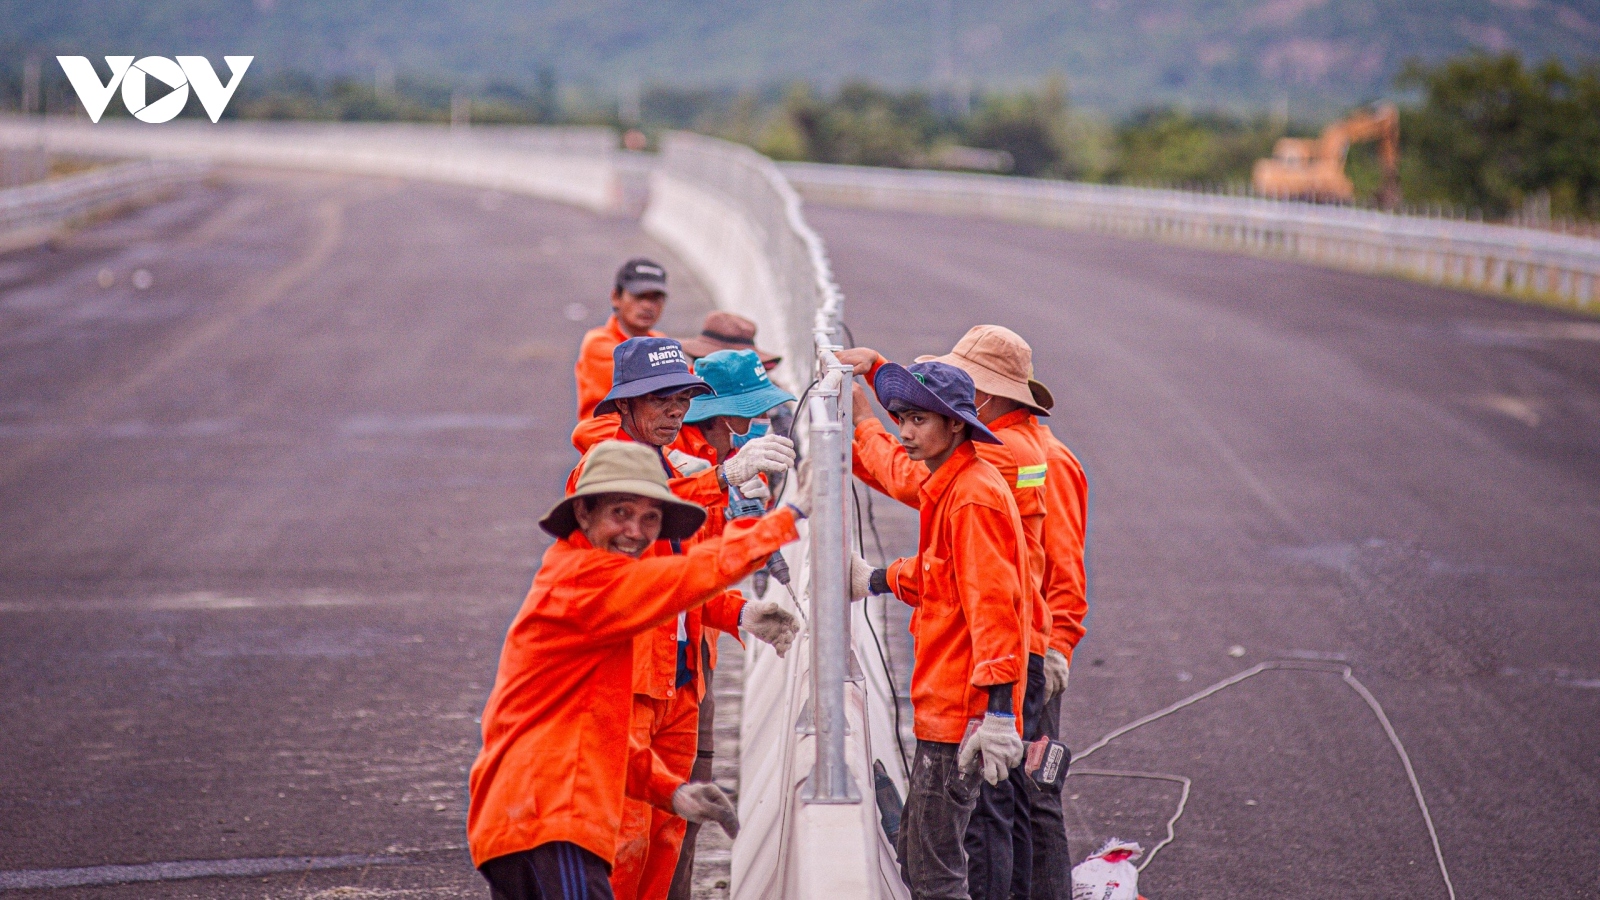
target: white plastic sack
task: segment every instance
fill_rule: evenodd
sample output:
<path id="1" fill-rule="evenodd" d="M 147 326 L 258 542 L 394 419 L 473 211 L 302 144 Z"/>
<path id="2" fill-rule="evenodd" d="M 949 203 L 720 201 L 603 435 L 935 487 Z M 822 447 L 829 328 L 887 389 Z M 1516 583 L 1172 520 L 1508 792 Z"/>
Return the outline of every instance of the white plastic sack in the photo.
<path id="1" fill-rule="evenodd" d="M 1137 884 L 1138 872 L 1132 861 L 1143 853 L 1140 844 L 1113 838 L 1072 870 L 1072 900 L 1140 900 Z"/>

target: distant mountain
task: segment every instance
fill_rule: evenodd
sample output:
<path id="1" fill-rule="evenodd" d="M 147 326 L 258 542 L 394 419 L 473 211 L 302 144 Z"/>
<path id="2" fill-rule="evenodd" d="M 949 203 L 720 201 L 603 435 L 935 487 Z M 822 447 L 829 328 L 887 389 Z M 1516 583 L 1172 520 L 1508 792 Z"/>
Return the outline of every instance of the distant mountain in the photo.
<path id="1" fill-rule="evenodd" d="M 0 0 L 0 46 L 12 68 L 19 53 L 254 54 L 255 72 L 290 71 L 368 78 L 387 70 L 481 86 L 497 78 L 530 83 L 541 69 L 552 67 L 561 81 L 611 93 L 636 85 L 754 88 L 801 77 L 829 86 L 856 75 L 898 87 L 954 85 L 1017 87 L 1057 71 L 1067 76 L 1075 102 L 1113 112 L 1173 102 L 1199 107 L 1269 110 L 1287 101 L 1296 117 L 1392 94 L 1392 76 L 1407 57 L 1435 60 L 1474 48 L 1519 51 L 1534 60 L 1553 55 L 1574 63 L 1600 54 L 1600 0 L 1076 0 L 996 0 L 897 2 L 886 0 L 700 0 L 439 0 L 115 0 Z"/>

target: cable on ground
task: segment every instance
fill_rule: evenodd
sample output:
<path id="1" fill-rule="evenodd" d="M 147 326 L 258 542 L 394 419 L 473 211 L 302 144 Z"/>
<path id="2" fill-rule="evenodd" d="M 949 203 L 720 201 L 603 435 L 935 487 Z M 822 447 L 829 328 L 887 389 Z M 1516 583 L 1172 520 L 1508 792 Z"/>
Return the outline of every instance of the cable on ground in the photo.
<path id="1" fill-rule="evenodd" d="M 1377 719 L 1401 762 L 1427 829 L 1438 867 L 1450 900 L 1456 897 L 1434 823 L 1407 751 L 1379 701 L 1354 675 L 1351 666 L 1307 660 L 1270 660 L 1251 667 L 1153 713 L 1112 730 L 1073 758 L 1073 764 L 1079 763 L 1117 738 L 1194 704 L 1221 691 L 1266 671 L 1293 670 L 1336 674 L 1361 697 Z M 1189 778 L 1161 773 L 1122 773 L 1103 770 L 1079 770 L 1069 766 L 1067 777 L 1075 775 L 1152 778 L 1183 783 L 1185 787 L 1177 812 L 1168 822 L 1168 837 L 1154 848 L 1158 850 L 1173 841 L 1176 822 L 1183 813 L 1189 794 Z M 1139 867 L 1141 873 L 1156 855 L 1154 849 Z"/>

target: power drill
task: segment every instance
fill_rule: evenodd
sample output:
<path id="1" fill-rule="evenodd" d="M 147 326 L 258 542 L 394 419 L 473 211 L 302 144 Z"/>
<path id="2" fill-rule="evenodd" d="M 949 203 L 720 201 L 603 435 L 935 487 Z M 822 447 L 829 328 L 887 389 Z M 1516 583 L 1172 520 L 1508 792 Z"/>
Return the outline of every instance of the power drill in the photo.
<path id="1" fill-rule="evenodd" d="M 728 502 L 725 515 L 728 520 L 760 517 L 766 513 L 766 506 L 761 500 L 743 497 L 736 486 L 730 484 L 728 488 Z M 757 594 L 765 594 L 765 580 L 768 573 L 786 587 L 791 586 L 790 572 L 786 562 L 780 552 L 774 552 L 769 557 L 764 566 L 754 574 Z"/>

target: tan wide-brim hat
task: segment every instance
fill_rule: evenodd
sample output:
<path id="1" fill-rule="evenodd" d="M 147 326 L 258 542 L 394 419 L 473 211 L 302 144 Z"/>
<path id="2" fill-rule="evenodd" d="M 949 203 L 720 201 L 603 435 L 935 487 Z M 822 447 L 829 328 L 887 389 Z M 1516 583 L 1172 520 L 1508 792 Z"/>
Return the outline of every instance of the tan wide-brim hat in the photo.
<path id="1" fill-rule="evenodd" d="M 664 505 L 660 539 L 686 539 L 699 530 L 708 515 L 703 507 L 677 498 L 668 487 L 666 474 L 657 451 L 643 444 L 611 439 L 595 445 L 585 457 L 583 469 L 573 493 L 555 506 L 539 523 L 542 529 L 556 538 L 566 538 L 578 525 L 573 506 L 578 497 L 606 494 L 630 494 L 661 501 Z"/>
<path id="2" fill-rule="evenodd" d="M 770 369 L 781 361 L 781 356 L 759 348 L 755 345 L 756 323 L 742 316 L 724 311 L 715 311 L 707 315 L 700 335 L 680 340 L 685 353 L 693 359 L 702 358 L 720 350 L 752 350 L 757 353 L 765 367 Z"/>
<path id="3" fill-rule="evenodd" d="M 1014 400 L 1038 415 L 1047 416 L 1055 401 L 1047 388 L 1032 378 L 1033 369 L 1031 347 L 1015 332 L 998 325 L 978 325 L 970 329 L 956 344 L 950 353 L 940 356 L 925 355 L 917 357 L 916 362 L 938 361 L 960 368 L 971 377 L 977 389 L 989 394 Z"/>

